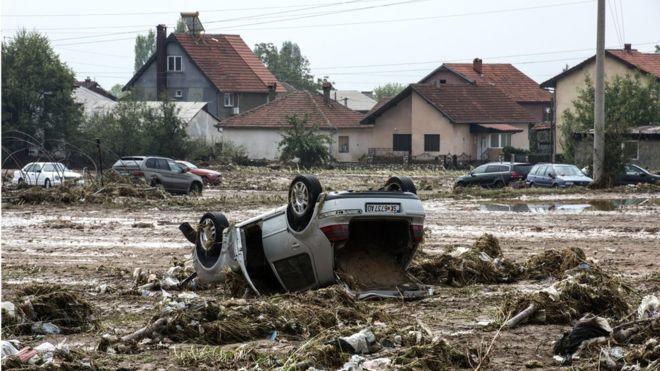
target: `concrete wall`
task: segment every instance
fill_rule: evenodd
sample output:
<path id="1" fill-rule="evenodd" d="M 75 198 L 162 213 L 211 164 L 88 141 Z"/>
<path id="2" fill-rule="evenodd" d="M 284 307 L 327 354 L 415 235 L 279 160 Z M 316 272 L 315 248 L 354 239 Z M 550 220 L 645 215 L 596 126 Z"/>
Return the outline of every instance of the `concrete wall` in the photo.
<path id="1" fill-rule="evenodd" d="M 444 79 L 447 84 L 457 84 L 466 85 L 470 83 L 467 80 L 458 76 L 454 73 L 444 70 L 436 72 L 424 80 L 424 83 L 431 83 L 435 84 L 436 81 Z"/>
<path id="2" fill-rule="evenodd" d="M 222 138 L 222 135 L 215 125 L 219 122 L 216 119 L 208 113 L 204 111 L 200 111 L 191 119 L 186 127 L 186 132 L 189 138 L 195 140 L 200 140 L 210 145 L 221 142 Z"/>
<path id="3" fill-rule="evenodd" d="M 557 128 L 557 143 L 556 147 L 557 153 L 563 153 L 563 139 L 561 129 L 563 122 L 563 112 L 572 108 L 573 102 L 579 95 L 579 91 L 585 87 L 585 80 L 588 75 L 593 84 L 595 80 L 595 60 L 579 69 L 557 81 L 555 91 L 555 105 L 554 109 Z M 633 73 L 633 70 L 628 67 L 617 60 L 606 55 L 605 62 L 605 79 L 610 80 L 616 76 L 622 76 Z"/>
<path id="4" fill-rule="evenodd" d="M 274 160 L 278 159 L 280 154 L 278 145 L 282 138 L 280 129 L 254 128 L 230 128 L 224 127 L 222 135 L 222 141 L 230 141 L 237 145 L 241 145 L 246 148 L 249 159 L 261 159 Z M 335 132 L 325 131 L 331 137 L 330 152 L 335 159 L 340 162 L 358 162 L 362 156 L 366 155 L 371 145 L 372 130 L 369 126 L 365 128 L 345 129 L 340 129 Z M 338 136 L 349 136 L 349 153 L 338 153 Z"/>
<path id="5" fill-rule="evenodd" d="M 174 101 L 187 101 L 208 102 L 207 110 L 213 115 L 220 118 L 227 118 L 233 114 L 232 107 L 224 107 L 224 92 L 220 92 L 216 88 L 195 65 L 177 42 L 169 42 L 167 46 L 167 56 L 182 56 L 182 72 L 167 72 L 167 97 Z M 155 59 L 134 83 L 133 90 L 137 100 L 146 101 L 158 100 L 156 89 L 156 65 Z M 266 103 L 268 95 L 265 91 L 264 93 L 236 93 L 234 99 L 234 103 L 238 102 L 239 107 L 241 112 Z M 182 94 L 181 99 L 175 96 L 177 90 L 181 90 Z"/>
<path id="6" fill-rule="evenodd" d="M 640 139 L 638 142 L 638 160 L 631 160 L 630 162 L 640 165 L 653 173 L 660 171 L 660 139 Z M 578 166 L 585 166 L 591 163 L 593 147 L 593 140 L 589 138 L 578 142 L 576 149 L 576 162 Z"/>

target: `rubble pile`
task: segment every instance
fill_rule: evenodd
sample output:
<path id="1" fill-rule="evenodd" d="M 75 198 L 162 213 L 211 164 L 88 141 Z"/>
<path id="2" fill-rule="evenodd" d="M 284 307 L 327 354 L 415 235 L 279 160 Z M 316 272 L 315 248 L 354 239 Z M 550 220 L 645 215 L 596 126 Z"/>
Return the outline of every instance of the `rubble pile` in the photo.
<path id="1" fill-rule="evenodd" d="M 550 277 L 560 278 L 565 271 L 575 268 L 581 263 L 586 261 L 586 255 L 582 249 L 575 247 L 569 247 L 562 251 L 554 250 L 544 250 L 541 254 L 533 256 L 526 261 L 524 265 L 527 277 L 537 279 L 542 279 Z"/>
<path id="2" fill-rule="evenodd" d="M 94 310 L 92 305 L 80 295 L 62 286 L 51 284 L 32 284 L 19 289 L 16 294 L 15 304 L 11 302 L 3 302 L 3 324 L 2 329 L 3 335 L 16 334 L 67 334 L 81 332 L 89 329 L 94 326 L 95 320 L 93 314 Z"/>
<path id="3" fill-rule="evenodd" d="M 457 247 L 447 250 L 442 254 L 426 258 L 413 264 L 408 271 L 416 278 L 426 284 L 448 284 L 454 286 L 463 286 L 478 283 L 509 283 L 515 281 L 524 274 L 522 267 L 502 256 L 502 252 L 498 239 L 489 234 L 483 234 L 472 247 Z"/>
<path id="4" fill-rule="evenodd" d="M 626 300 L 628 292 L 620 280 L 603 272 L 600 268 L 583 263 L 577 267 L 565 272 L 562 279 L 550 286 L 536 292 L 525 294 L 510 298 L 502 306 L 501 313 L 513 317 L 508 321 L 509 327 L 513 327 L 522 322 L 542 324 L 547 323 L 562 324 L 578 318 L 587 313 L 605 316 L 612 318 L 621 318 L 630 310 Z"/>

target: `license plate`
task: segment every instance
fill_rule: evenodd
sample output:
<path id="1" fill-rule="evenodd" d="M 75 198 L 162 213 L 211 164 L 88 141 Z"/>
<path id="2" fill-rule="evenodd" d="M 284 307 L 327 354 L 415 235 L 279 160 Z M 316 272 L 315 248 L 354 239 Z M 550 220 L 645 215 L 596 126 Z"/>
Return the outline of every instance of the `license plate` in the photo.
<path id="1" fill-rule="evenodd" d="M 399 203 L 367 203 L 365 206 L 365 211 L 368 213 L 400 213 L 401 207 Z"/>

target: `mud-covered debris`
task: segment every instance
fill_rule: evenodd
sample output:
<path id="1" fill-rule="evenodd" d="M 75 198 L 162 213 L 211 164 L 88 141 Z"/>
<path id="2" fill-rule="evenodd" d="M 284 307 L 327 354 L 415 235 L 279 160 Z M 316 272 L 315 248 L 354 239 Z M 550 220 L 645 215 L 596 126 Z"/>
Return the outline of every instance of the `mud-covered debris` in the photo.
<path id="1" fill-rule="evenodd" d="M 84 331 L 91 328 L 95 323 L 93 315 L 93 306 L 79 294 L 59 285 L 47 284 L 32 284 L 19 289 L 16 294 L 16 302 L 21 303 L 18 308 L 22 314 L 15 323 L 3 323 L 3 334 L 38 333 L 62 333 L 66 334 Z"/>
<path id="2" fill-rule="evenodd" d="M 579 268 L 566 271 L 562 279 L 550 286 L 539 291 L 508 298 L 503 305 L 500 312 L 511 317 L 506 323 L 506 327 L 513 327 L 521 323 L 532 323 L 543 324 L 547 323 L 558 324 L 568 323 L 572 320 L 582 317 L 586 312 L 611 318 L 620 318 L 629 312 L 629 307 L 627 303 L 628 290 L 618 279 L 605 273 L 597 267 Z"/>
<path id="3" fill-rule="evenodd" d="M 643 297 L 641 302 L 637 310 L 638 318 L 639 319 L 654 318 L 660 316 L 660 300 L 654 295 L 648 295 Z"/>
<path id="4" fill-rule="evenodd" d="M 376 338 L 373 332 L 368 327 L 358 332 L 348 336 L 339 337 L 338 342 L 341 350 L 353 354 L 367 354 L 377 350 L 376 343 Z"/>
<path id="5" fill-rule="evenodd" d="M 571 331 L 565 332 L 559 340 L 555 344 L 553 350 L 553 354 L 563 357 L 563 364 L 570 364 L 572 357 L 578 350 L 583 343 L 591 339 L 602 337 L 609 337 L 612 331 L 612 329 L 606 319 L 598 316 L 587 315 L 580 319 Z"/>
<path id="6" fill-rule="evenodd" d="M 476 349 L 470 349 L 460 350 L 452 346 L 444 339 L 440 338 L 428 344 L 414 346 L 407 348 L 401 349 L 393 359 L 393 363 L 397 369 L 404 370 L 417 370 L 421 369 L 436 370 L 462 368 L 472 368 L 479 364 L 479 357 Z"/>
<path id="7" fill-rule="evenodd" d="M 646 340 L 646 342 L 638 346 L 633 347 L 624 357 L 626 364 L 636 366 L 646 367 L 647 370 L 657 370 L 660 366 L 660 342 L 657 337 Z"/>
<path id="8" fill-rule="evenodd" d="M 541 278 L 554 277 L 558 278 L 562 276 L 565 271 L 575 268 L 581 263 L 586 261 L 586 255 L 582 249 L 575 247 L 570 247 L 560 251 L 552 249 L 544 251 L 540 254 L 533 256 L 524 263 L 527 277 L 536 279 Z"/>
<path id="9" fill-rule="evenodd" d="M 454 286 L 463 286 L 478 283 L 510 283 L 515 281 L 525 273 L 521 266 L 503 257 L 499 242 L 495 237 L 489 234 L 483 234 L 472 247 L 465 247 L 461 246 L 452 248 L 439 255 L 432 256 L 413 263 L 409 268 L 409 272 L 416 278 L 426 284 L 448 284 Z"/>

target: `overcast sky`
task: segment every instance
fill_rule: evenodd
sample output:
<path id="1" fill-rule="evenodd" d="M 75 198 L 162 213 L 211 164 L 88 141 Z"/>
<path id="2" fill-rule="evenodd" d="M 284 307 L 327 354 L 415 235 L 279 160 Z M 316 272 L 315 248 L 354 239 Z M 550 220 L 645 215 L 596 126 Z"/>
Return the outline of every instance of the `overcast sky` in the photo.
<path id="1" fill-rule="evenodd" d="M 18 28 L 35 29 L 48 35 L 56 52 L 75 72 L 79 79 L 91 76 L 108 89 L 115 84 L 128 82 L 133 72 L 135 36 L 163 23 L 172 31 L 181 11 L 200 11 L 200 18 L 208 33 L 239 33 L 250 47 L 259 42 L 281 43 L 287 40 L 295 41 L 310 61 L 313 74 L 318 77 L 328 76 L 338 89 L 370 90 L 387 82 L 411 83 L 418 80 L 443 62 L 468 62 L 478 56 L 486 63 L 512 63 L 539 83 L 560 72 L 565 65 L 574 65 L 595 52 L 596 1 L 588 0 L 459 0 L 301 0 L 183 1 L 179 0 L 137 1 L 116 0 L 99 2 L 86 0 L 63 1 L 5 0 L 2 4 L 2 34 L 5 40 L 13 35 Z M 654 51 L 654 44 L 660 44 L 660 0 L 607 0 L 606 43 L 607 48 L 621 48 L 625 41 L 641 51 Z"/>

